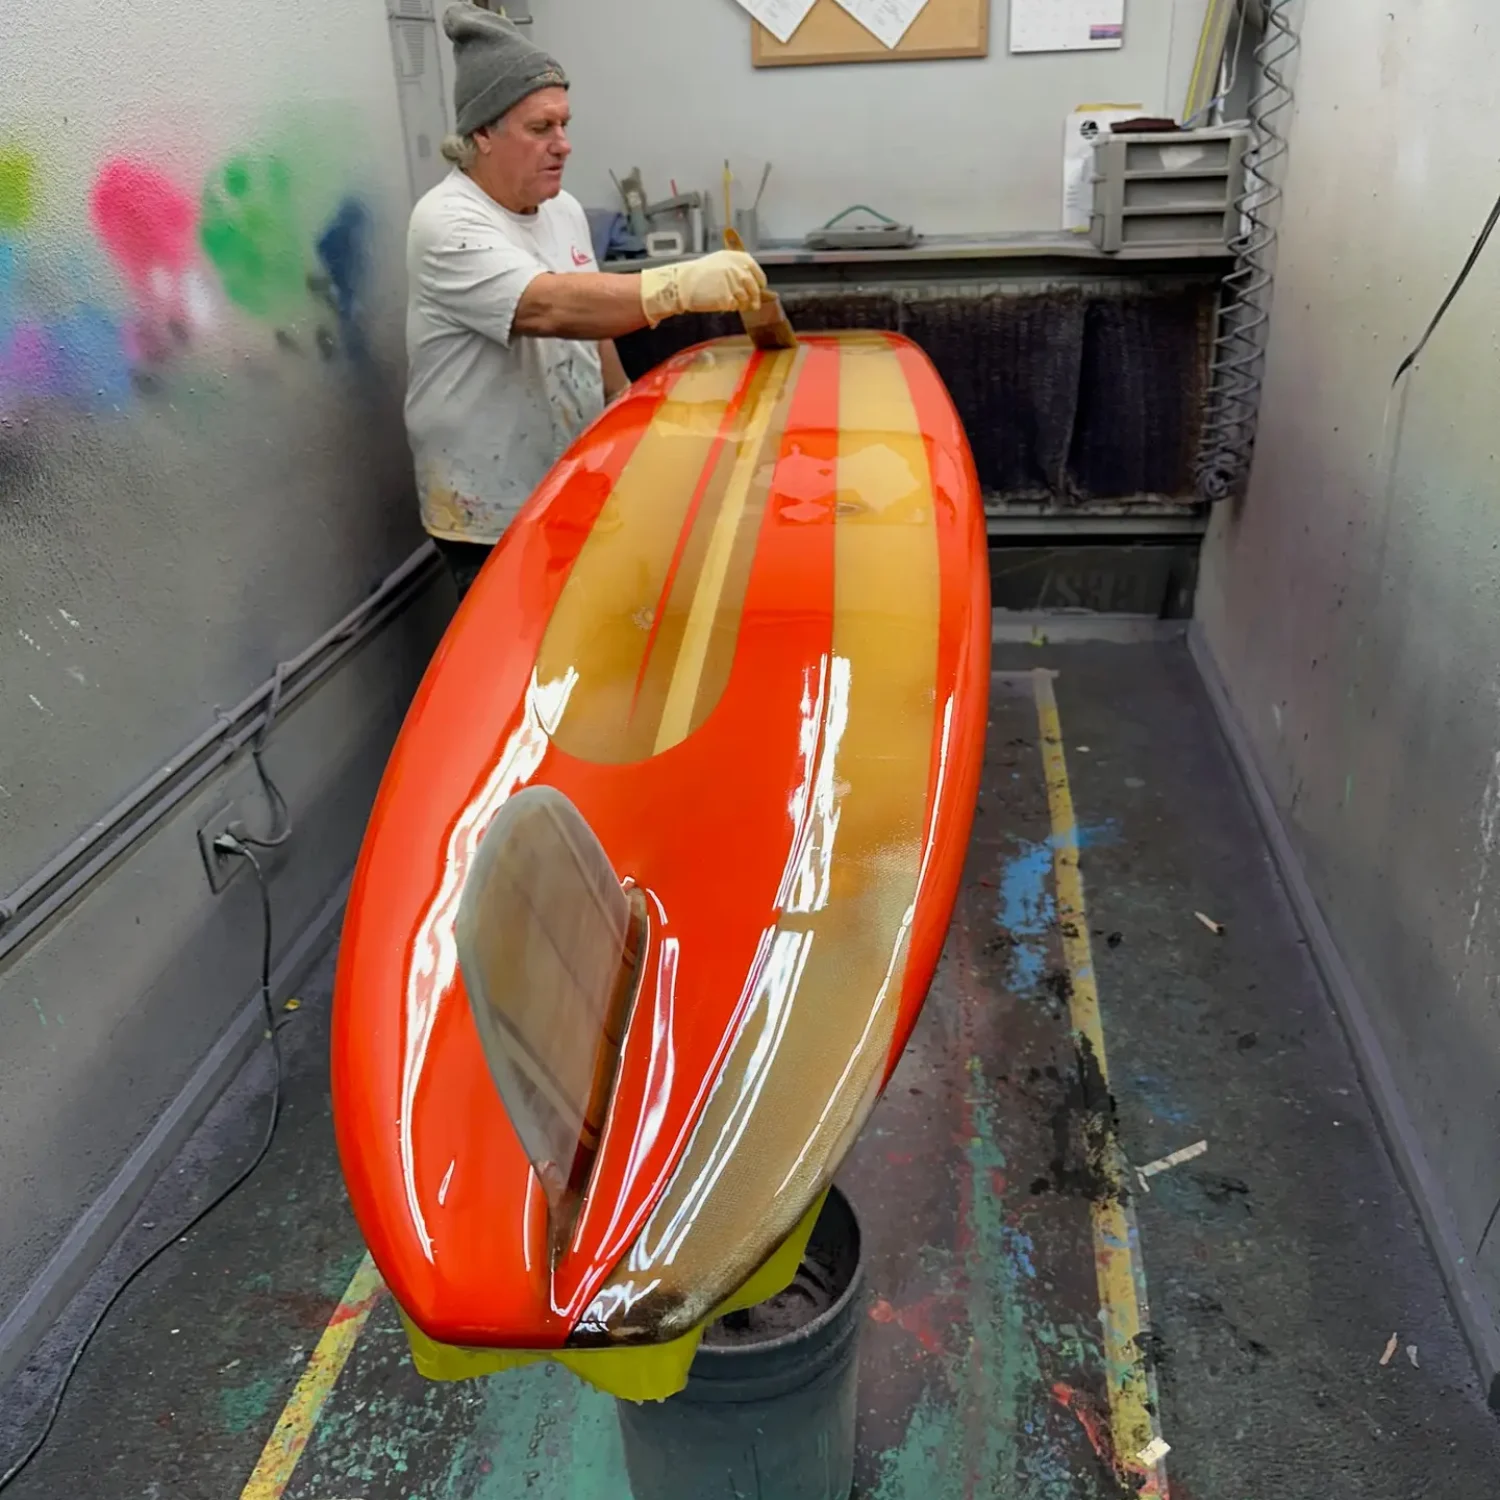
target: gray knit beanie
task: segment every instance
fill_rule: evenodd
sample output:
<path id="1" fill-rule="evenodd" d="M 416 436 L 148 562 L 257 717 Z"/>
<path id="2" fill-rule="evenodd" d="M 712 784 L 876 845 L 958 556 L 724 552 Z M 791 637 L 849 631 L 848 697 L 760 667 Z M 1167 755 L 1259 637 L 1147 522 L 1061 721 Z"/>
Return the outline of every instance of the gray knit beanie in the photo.
<path id="1" fill-rule="evenodd" d="M 559 64 L 547 53 L 524 37 L 511 21 L 469 2 L 452 5 L 444 14 L 444 31 L 453 44 L 456 64 L 455 105 L 457 134 L 466 136 L 490 124 L 531 93 L 550 87 L 568 87 L 568 81 Z"/>

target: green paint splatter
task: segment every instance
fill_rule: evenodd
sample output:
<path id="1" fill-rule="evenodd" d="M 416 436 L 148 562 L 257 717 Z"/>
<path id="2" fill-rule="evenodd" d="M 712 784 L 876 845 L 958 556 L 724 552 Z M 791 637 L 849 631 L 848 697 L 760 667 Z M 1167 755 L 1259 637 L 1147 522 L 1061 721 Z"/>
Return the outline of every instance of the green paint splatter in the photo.
<path id="1" fill-rule="evenodd" d="M 225 1427 L 231 1434 L 240 1435 L 260 1427 L 267 1419 L 278 1387 L 271 1379 L 261 1378 L 242 1386 L 223 1389 L 219 1397 L 221 1417 Z"/>
<path id="2" fill-rule="evenodd" d="M 47 1019 L 40 1004 L 38 997 L 33 996 L 31 1002 L 43 1026 L 47 1026 Z"/>
<path id="3" fill-rule="evenodd" d="M 492 1377 L 484 1382 L 484 1406 L 466 1451 L 454 1461 L 435 1500 L 510 1500 L 523 1492 L 529 1500 L 616 1500 L 630 1493 L 614 1401 L 554 1364 L 544 1364 Z"/>
<path id="4" fill-rule="evenodd" d="M 1028 1500 L 1071 1500 L 1077 1489 L 1066 1456 L 1047 1440 L 1046 1431 L 1053 1404 L 1038 1350 L 1048 1350 L 1048 1365 L 1098 1366 L 1099 1338 L 1075 1324 L 1053 1325 L 1025 1291 L 1035 1276 L 1030 1241 L 1012 1225 L 997 1187 L 1007 1165 L 997 1130 L 998 1106 L 977 1057 L 967 1063 L 973 1134 L 968 1144 L 969 1200 L 966 1248 L 951 1253 L 947 1280 L 964 1288 L 964 1339 L 954 1342 L 938 1376 L 914 1410 L 901 1443 L 881 1456 L 879 1476 L 869 1500 L 963 1500 L 979 1477 L 987 1493 L 1027 1495 Z"/>
<path id="5" fill-rule="evenodd" d="M 199 234 L 204 253 L 217 271 L 228 298 L 254 316 L 272 321 L 304 303 L 306 295 L 306 266 L 292 171 L 281 156 L 247 156 L 230 159 L 209 179 L 203 191 Z"/>
<path id="6" fill-rule="evenodd" d="M 1019 1285 L 1025 1274 L 1015 1258 L 1001 1251 L 1010 1233 L 994 1182 L 1007 1163 L 998 1142 L 993 1101 L 977 1059 L 970 1059 L 969 1068 L 974 1133 L 969 1142 L 970 1205 L 969 1240 L 961 1267 L 969 1338 L 961 1353 L 947 1357 L 941 1390 L 929 1390 L 914 1411 L 901 1445 L 882 1456 L 880 1476 L 870 1500 L 962 1500 L 972 1476 L 980 1475 L 999 1492 L 1009 1492 L 1021 1471 L 1019 1444 L 1023 1400 L 1035 1394 L 1041 1379 L 1037 1357 L 1027 1330 L 1027 1309 Z"/>
<path id="7" fill-rule="evenodd" d="M 0 229 L 19 229 L 30 222 L 35 213 L 35 193 L 36 167 L 34 158 L 29 154 L 14 150 L 0 150 Z"/>
<path id="8" fill-rule="evenodd" d="M 356 1249 L 334 1258 L 319 1274 L 318 1290 L 325 1296 L 336 1300 L 342 1298 L 365 1254 L 363 1245 Z"/>

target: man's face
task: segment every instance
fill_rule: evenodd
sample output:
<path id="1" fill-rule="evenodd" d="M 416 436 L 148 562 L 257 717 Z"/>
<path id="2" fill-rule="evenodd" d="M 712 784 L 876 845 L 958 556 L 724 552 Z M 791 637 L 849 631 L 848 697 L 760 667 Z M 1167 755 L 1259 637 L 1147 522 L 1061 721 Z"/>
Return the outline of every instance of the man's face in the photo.
<path id="1" fill-rule="evenodd" d="M 567 90 L 556 87 L 540 90 L 524 98 L 493 125 L 475 133 L 484 170 L 500 201 L 515 211 L 526 212 L 555 197 L 561 189 L 564 165 L 572 150 L 566 134 L 571 119 Z"/>

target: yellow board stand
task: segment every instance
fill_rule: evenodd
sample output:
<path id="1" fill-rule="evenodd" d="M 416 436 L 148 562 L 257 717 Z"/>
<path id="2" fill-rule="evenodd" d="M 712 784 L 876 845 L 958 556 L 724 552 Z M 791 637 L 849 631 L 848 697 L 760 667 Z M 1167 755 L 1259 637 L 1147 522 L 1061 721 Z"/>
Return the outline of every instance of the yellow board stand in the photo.
<path id="1" fill-rule="evenodd" d="M 792 1284 L 827 1195 L 825 1189 L 790 1236 L 754 1274 L 702 1324 L 677 1340 L 659 1345 L 591 1350 L 534 1351 L 468 1348 L 442 1344 L 429 1338 L 400 1311 L 416 1368 L 423 1377 L 440 1382 L 478 1378 L 552 1359 L 587 1383 L 616 1398 L 637 1402 L 666 1400 L 687 1385 L 688 1372 L 706 1327 L 716 1319 L 773 1298 Z"/>

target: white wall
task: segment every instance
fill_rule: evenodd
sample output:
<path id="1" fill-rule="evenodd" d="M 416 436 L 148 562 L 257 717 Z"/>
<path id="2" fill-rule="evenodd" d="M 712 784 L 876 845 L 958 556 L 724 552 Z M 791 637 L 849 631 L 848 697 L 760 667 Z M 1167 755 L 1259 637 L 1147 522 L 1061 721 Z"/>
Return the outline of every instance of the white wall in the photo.
<path id="1" fill-rule="evenodd" d="M 1500 1191 L 1500 724 L 1500 478 L 1496 324 L 1500 319 L 1500 250 L 1492 243 L 1398 397 L 1391 380 L 1450 286 L 1500 190 L 1493 133 L 1475 126 L 1491 112 L 1500 53 L 1500 10 L 1492 0 L 1317 0 L 1305 7 L 1264 400 L 1250 493 L 1242 507 L 1219 510 L 1206 550 L 1198 611 L 1327 918 L 1365 1000 L 1454 1221 L 1459 1250 L 1500 1312 L 1500 1232 L 1476 1253 Z"/>
<path id="2" fill-rule="evenodd" d="M 753 196 L 766 158 L 775 164 L 760 212 L 762 236 L 795 240 L 852 204 L 865 203 L 928 234 L 1025 231 L 1060 227 L 1063 120 L 1076 105 L 1119 101 L 1175 117 L 1181 110 L 1207 0 L 1128 0 L 1125 48 L 1111 52 L 1013 56 L 1008 53 L 1009 0 L 993 0 L 990 57 L 983 59 L 754 70 L 750 64 L 750 19 L 734 0 L 634 0 L 627 5 L 591 0 L 534 0 L 535 37 L 561 60 L 573 82 L 575 155 L 568 186 L 589 207 L 619 203 L 608 174 L 641 166 L 651 196 L 664 198 L 674 177 L 681 189 L 711 190 L 721 202 L 722 161 L 729 156 L 739 182 L 736 193 Z"/>

